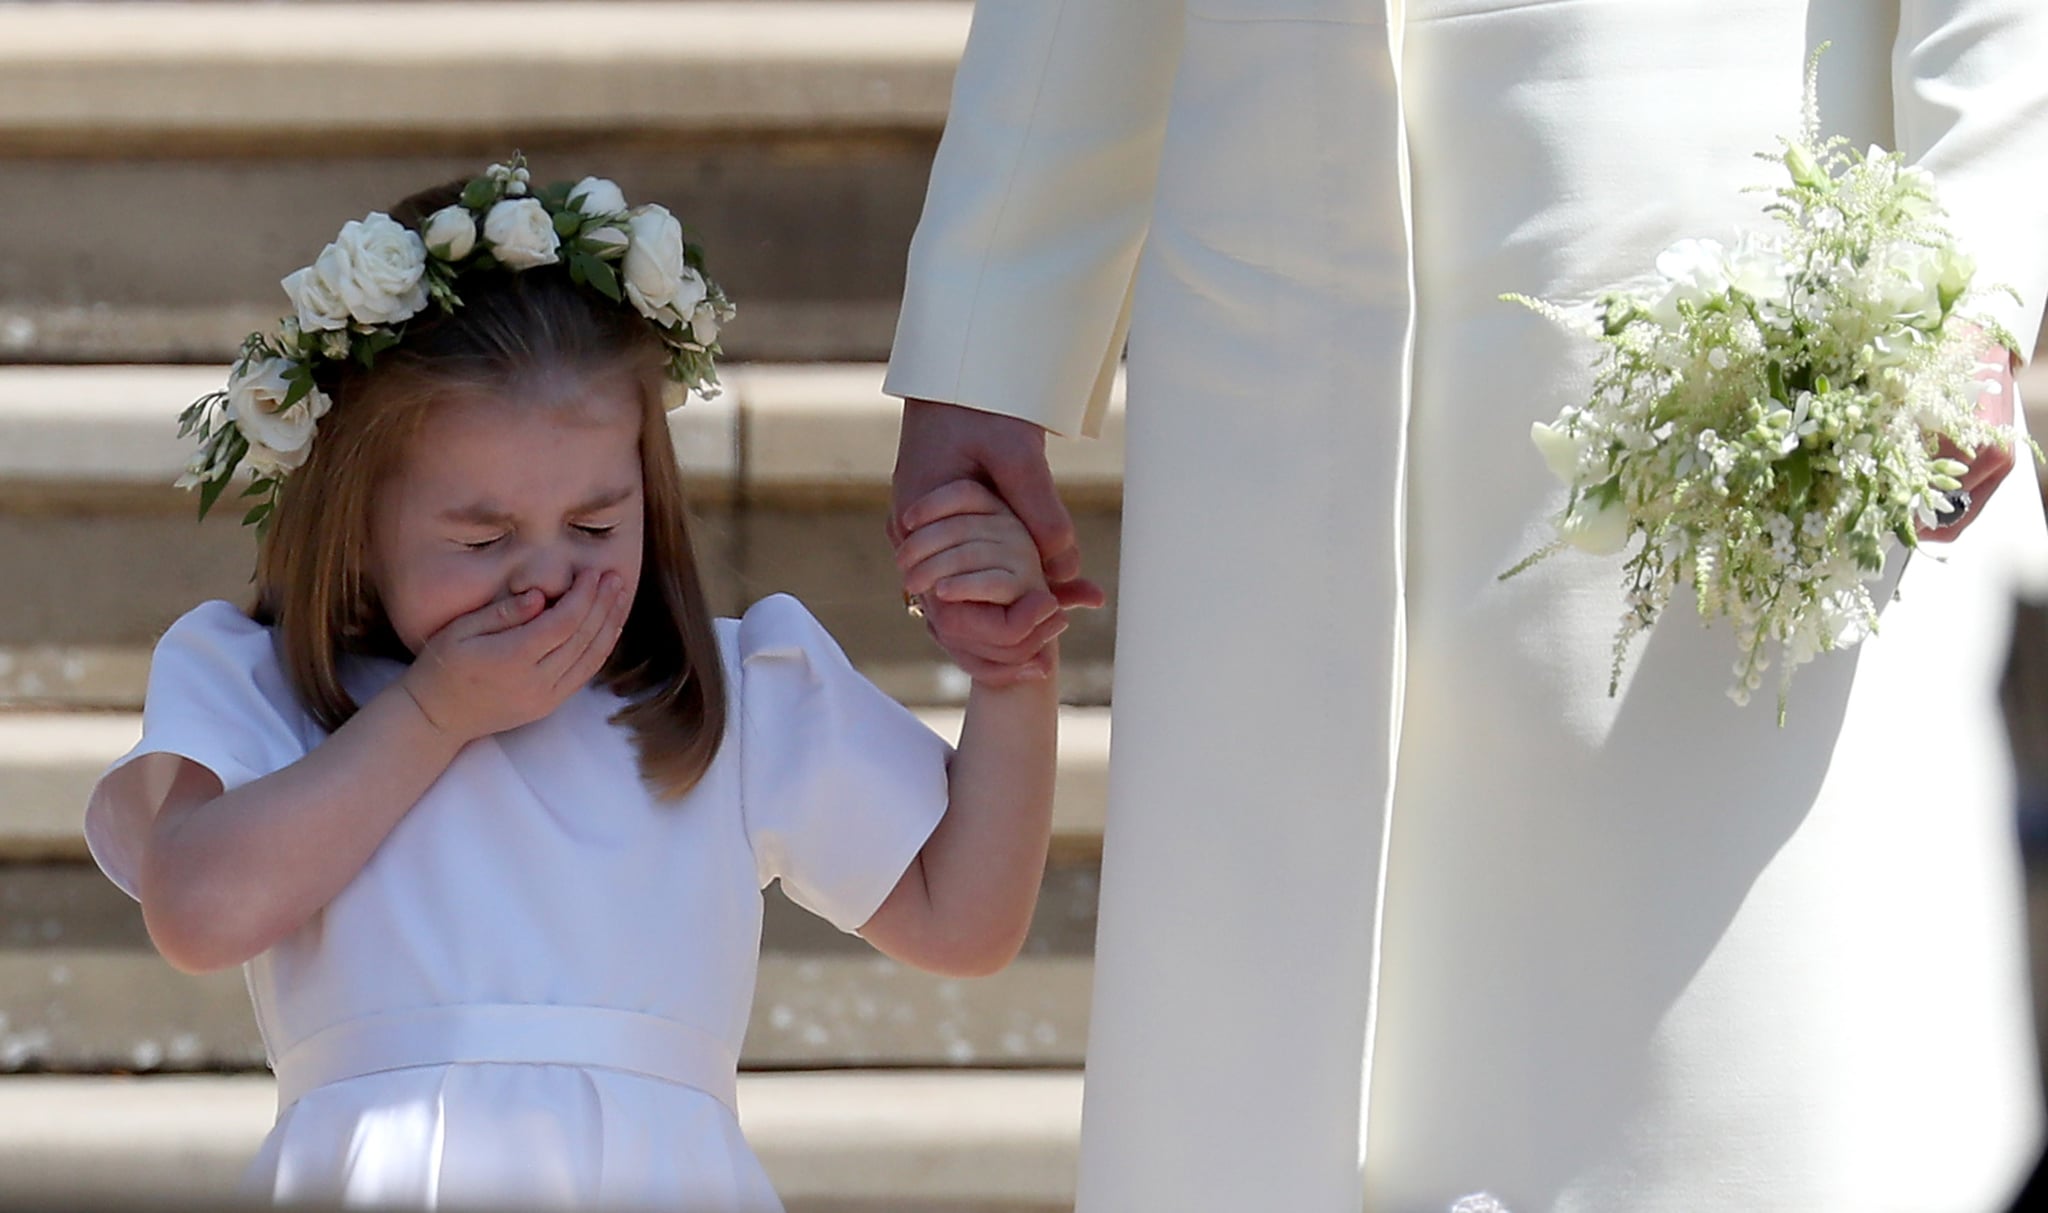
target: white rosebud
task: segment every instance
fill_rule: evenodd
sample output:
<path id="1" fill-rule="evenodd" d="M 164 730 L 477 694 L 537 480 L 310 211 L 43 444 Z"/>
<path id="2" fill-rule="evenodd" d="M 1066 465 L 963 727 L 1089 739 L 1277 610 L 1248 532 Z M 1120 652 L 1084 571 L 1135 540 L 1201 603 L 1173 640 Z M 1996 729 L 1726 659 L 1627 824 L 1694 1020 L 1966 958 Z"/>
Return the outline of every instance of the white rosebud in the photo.
<path id="1" fill-rule="evenodd" d="M 622 265 L 625 294 L 643 315 L 665 326 L 676 324 L 692 314 L 706 292 L 701 278 L 685 262 L 684 241 L 681 225 L 668 210 L 655 204 L 637 208 L 628 219 L 627 230 L 629 242 Z"/>
<path id="2" fill-rule="evenodd" d="M 484 238 L 499 261 L 517 271 L 558 262 L 559 238 L 543 205 L 535 198 L 503 199 L 494 204 L 486 216 L 483 228 Z"/>
<path id="3" fill-rule="evenodd" d="M 579 213 L 588 216 L 598 216 L 622 214 L 628 209 L 626 200 L 619 186 L 607 178 L 586 177 L 572 187 L 569 197 L 571 203 Z"/>
<path id="4" fill-rule="evenodd" d="M 229 383 L 226 413 L 250 444 L 246 461 L 261 474 L 277 476 L 301 466 L 309 453 L 319 419 L 332 407 L 329 398 L 316 387 L 289 408 L 283 406 L 292 386 L 287 377 L 297 364 L 283 359 L 271 358 L 243 365 Z"/>
<path id="5" fill-rule="evenodd" d="M 1627 512 L 1619 502 L 1601 505 L 1582 498 L 1560 524 L 1560 535 L 1570 545 L 1595 555 L 1611 555 L 1619 552 L 1626 546 L 1632 527 Z"/>
<path id="6" fill-rule="evenodd" d="M 332 360 L 342 360 L 349 357 L 351 350 L 351 338 L 347 330 L 336 330 L 323 334 L 321 343 L 323 355 Z"/>
<path id="7" fill-rule="evenodd" d="M 1543 423 L 1534 423 L 1531 428 L 1531 437 L 1553 475 L 1568 487 L 1577 480 L 1580 447 L 1577 440 L 1560 429 Z"/>
<path id="8" fill-rule="evenodd" d="M 606 226 L 583 233 L 582 239 L 589 244 L 596 255 L 605 260 L 615 260 L 623 256 L 630 244 L 630 239 L 623 229 L 613 226 Z"/>
<path id="9" fill-rule="evenodd" d="M 715 343 L 719 333 L 719 320 L 716 309 L 710 300 L 706 299 L 697 305 L 691 317 L 691 334 L 694 341 L 707 347 Z"/>
<path id="10" fill-rule="evenodd" d="M 466 207 L 456 204 L 442 208 L 427 218 L 422 234 L 423 242 L 429 251 L 444 261 L 453 262 L 462 260 L 472 252 L 478 236 L 474 216 Z"/>

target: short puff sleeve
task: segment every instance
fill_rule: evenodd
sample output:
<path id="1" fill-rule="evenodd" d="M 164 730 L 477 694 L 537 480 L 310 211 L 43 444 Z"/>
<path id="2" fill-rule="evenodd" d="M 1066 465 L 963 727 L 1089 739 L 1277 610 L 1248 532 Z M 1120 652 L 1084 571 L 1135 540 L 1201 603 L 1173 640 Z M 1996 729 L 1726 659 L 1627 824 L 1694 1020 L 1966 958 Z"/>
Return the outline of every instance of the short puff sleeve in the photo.
<path id="1" fill-rule="evenodd" d="M 737 706 L 742 812 L 762 888 L 778 878 L 791 899 L 847 932 L 857 931 L 881 906 L 947 810 L 950 745 L 856 670 L 822 625 L 795 599 L 777 594 L 748 609 L 737 628 Z"/>
<path id="2" fill-rule="evenodd" d="M 305 755 L 324 733 L 299 703 L 275 650 L 272 631 L 224 601 L 210 601 L 192 610 L 171 626 L 154 649 L 146 693 L 141 741 L 103 775 L 90 794 L 85 815 L 84 836 L 95 862 L 118 887 L 135 897 L 145 841 L 178 768 L 173 758 L 184 758 L 210 770 L 228 790 L 285 767 Z"/>

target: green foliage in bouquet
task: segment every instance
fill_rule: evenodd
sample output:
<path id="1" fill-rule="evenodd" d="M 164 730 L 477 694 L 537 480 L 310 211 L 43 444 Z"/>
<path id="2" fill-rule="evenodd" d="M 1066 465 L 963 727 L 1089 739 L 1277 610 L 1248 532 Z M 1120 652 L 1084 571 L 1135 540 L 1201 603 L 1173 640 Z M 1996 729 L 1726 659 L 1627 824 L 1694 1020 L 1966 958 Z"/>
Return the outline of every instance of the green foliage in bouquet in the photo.
<path id="1" fill-rule="evenodd" d="M 1600 343 L 1591 397 L 1531 430 L 1537 448 L 1569 491 L 1555 540 L 1502 576 L 1510 577 L 1566 547 L 1615 555 L 1640 534 L 1643 542 L 1623 564 L 1627 604 L 1615 640 L 1610 695 L 1617 690 L 1629 646 L 1654 623 L 1680 585 L 1691 588 L 1702 620 L 1728 619 L 1739 643 L 1731 698 L 1745 704 L 1777 655 L 1781 724 L 1793 670 L 1822 652 L 1855 644 L 1878 628 L 1878 610 L 1869 590 L 1894 546 L 1917 547 L 1917 528 L 1934 525 L 1966 467 L 1937 453 L 1944 437 L 1964 453 L 2011 442 L 2010 434 L 1978 417 L 1981 354 L 1991 341 L 2014 348 L 2013 336 L 1976 315 L 1975 267 L 1946 231 L 1931 175 L 1876 147 L 1860 154 L 1820 134 L 1811 68 L 1803 132 L 1763 158 L 1782 167 L 1786 178 L 1763 211 L 1776 222 L 1727 248 L 1708 240 L 1683 240 L 1660 255 L 1651 287 L 1607 292 L 1595 305 L 1574 307 L 1517 295 L 1504 296 Z"/>

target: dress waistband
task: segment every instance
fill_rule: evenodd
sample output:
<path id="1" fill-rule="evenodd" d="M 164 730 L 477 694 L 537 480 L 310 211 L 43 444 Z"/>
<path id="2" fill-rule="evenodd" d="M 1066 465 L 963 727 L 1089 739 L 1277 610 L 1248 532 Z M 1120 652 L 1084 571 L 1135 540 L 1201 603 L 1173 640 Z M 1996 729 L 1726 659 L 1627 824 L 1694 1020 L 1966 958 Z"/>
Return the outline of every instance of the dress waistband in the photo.
<path id="1" fill-rule="evenodd" d="M 545 1064 L 610 1069 L 686 1085 L 712 1096 L 736 1113 L 736 1056 L 716 1037 L 678 1021 L 634 1012 L 587 1006 L 491 1004 L 417 1008 L 354 1019 L 323 1029 L 284 1051 L 275 1061 L 280 1110 L 318 1086 L 370 1074 L 419 1067 L 469 1063 Z"/>

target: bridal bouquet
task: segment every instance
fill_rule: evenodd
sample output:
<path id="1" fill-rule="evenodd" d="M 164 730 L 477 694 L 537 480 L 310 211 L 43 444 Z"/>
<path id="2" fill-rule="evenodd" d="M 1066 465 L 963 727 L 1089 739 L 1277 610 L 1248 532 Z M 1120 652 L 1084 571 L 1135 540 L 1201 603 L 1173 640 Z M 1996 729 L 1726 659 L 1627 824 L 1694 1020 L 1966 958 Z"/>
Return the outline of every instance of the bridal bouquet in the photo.
<path id="1" fill-rule="evenodd" d="M 1990 339 L 2015 347 L 2011 333 L 1972 315 L 1974 265 L 1948 237 L 1930 175 L 1875 147 L 1859 156 L 1838 139 L 1820 140 L 1811 77 L 1803 133 L 1772 156 L 1788 178 L 1764 210 L 1776 223 L 1729 248 L 1708 240 L 1683 240 L 1660 255 L 1648 287 L 1609 291 L 1594 304 L 1574 307 L 1517 295 L 1505 296 L 1601 343 L 1591 397 L 1531 430 L 1536 447 L 1569 492 L 1552 542 L 1505 574 L 1508 578 L 1566 547 L 1615 555 L 1640 534 L 1644 542 L 1623 564 L 1627 604 L 1616 636 L 1610 694 L 1616 693 L 1629 644 L 1654 623 L 1680 585 L 1690 588 L 1704 621 L 1727 617 L 1738 641 L 1731 698 L 1745 705 L 1774 658 L 1779 663 L 1779 723 L 1794 670 L 1819 653 L 1852 645 L 1877 629 L 1878 611 L 1869 589 L 1893 544 L 1916 547 L 1916 531 L 1953 510 L 1965 464 L 1937 454 L 1942 438 L 1966 453 L 2011 437 L 1977 416 L 1979 355 Z"/>

